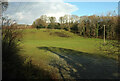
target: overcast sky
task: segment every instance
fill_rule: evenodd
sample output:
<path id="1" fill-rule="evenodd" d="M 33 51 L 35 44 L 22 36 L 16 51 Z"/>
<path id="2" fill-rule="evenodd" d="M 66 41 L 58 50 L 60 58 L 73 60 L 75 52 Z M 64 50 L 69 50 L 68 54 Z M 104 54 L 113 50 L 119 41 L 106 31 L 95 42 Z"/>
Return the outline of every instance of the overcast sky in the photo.
<path id="1" fill-rule="evenodd" d="M 32 24 L 34 20 L 40 17 L 41 15 L 54 16 L 58 19 L 60 16 L 64 16 L 66 14 L 74 14 L 80 16 L 86 15 L 99 14 L 105 13 L 109 11 L 117 10 L 118 3 L 116 2 L 101 2 L 103 3 L 97 2 L 98 3 L 94 2 L 89 3 L 87 2 L 84 3 L 80 2 L 66 2 L 62 0 L 57 0 L 60 2 L 11 2 L 10 1 L 9 6 L 7 10 L 4 14 L 8 16 L 13 19 L 14 19 L 20 24 Z"/>

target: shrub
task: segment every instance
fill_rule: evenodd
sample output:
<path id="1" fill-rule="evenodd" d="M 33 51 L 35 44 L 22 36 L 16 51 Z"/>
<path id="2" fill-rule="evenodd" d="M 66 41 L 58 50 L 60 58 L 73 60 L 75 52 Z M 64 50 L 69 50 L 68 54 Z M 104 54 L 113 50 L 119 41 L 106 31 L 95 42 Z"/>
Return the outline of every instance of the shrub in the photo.
<path id="1" fill-rule="evenodd" d="M 53 81 L 52 76 L 51 74 L 44 70 L 39 67 L 41 66 L 34 65 L 32 64 L 32 60 L 28 57 L 23 57 L 20 55 L 19 54 L 20 52 L 19 51 L 23 48 L 20 48 L 19 44 L 20 44 L 22 37 L 22 31 L 19 29 L 17 29 L 16 25 L 11 25 L 9 26 L 4 27 L 6 26 L 4 26 L 2 34 L 2 60 L 3 66 L 2 64 L 3 68 L 3 80 L 7 79 L 11 80 L 12 79 L 26 79 L 24 80 L 28 81 L 32 79 L 39 79 L 41 81 L 44 79 L 52 80 Z"/>

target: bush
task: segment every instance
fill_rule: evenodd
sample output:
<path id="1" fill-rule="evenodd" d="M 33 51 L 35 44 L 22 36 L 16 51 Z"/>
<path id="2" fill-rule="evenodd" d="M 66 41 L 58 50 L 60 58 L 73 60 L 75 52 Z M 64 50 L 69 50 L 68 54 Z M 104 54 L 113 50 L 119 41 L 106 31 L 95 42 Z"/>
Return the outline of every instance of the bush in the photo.
<path id="1" fill-rule="evenodd" d="M 107 42 L 104 44 L 101 43 L 100 45 L 102 45 L 98 48 L 102 51 L 103 51 L 109 55 L 111 54 L 114 55 L 118 55 L 119 54 L 119 50 L 118 52 L 120 45 L 120 44 L 117 44 L 120 42 L 116 41 L 112 41 L 114 40 Z"/>
<path id="2" fill-rule="evenodd" d="M 40 66 L 34 65 L 33 66 L 31 58 L 27 57 L 23 57 L 20 55 L 19 54 L 20 52 L 19 51 L 23 48 L 20 48 L 19 44 L 20 44 L 22 36 L 22 33 L 20 29 L 17 29 L 16 25 L 10 25 L 12 26 L 7 26 L 3 28 L 2 37 L 2 59 L 3 57 L 2 61 L 3 65 L 2 64 L 3 68 L 3 80 L 7 79 L 11 80 L 12 79 L 24 79 L 28 81 L 31 79 L 40 79 L 38 80 L 43 81 L 43 79 L 46 79 L 51 80 L 53 81 L 52 77 L 52 75 L 46 71 L 40 68 Z"/>

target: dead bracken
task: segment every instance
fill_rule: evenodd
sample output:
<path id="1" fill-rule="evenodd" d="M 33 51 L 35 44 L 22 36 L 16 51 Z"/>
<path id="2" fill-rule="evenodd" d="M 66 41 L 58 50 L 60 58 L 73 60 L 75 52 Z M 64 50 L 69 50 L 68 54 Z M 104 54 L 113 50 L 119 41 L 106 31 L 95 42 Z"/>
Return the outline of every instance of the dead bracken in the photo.
<path id="1" fill-rule="evenodd" d="M 60 32 L 51 32 L 50 35 L 53 35 L 61 37 L 72 37 L 66 34 L 67 33 Z"/>

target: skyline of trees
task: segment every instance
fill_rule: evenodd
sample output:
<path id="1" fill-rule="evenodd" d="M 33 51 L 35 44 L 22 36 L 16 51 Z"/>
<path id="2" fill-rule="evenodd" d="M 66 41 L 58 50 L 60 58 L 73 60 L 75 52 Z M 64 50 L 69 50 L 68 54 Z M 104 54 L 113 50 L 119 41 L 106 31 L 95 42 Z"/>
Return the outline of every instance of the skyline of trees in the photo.
<path id="1" fill-rule="evenodd" d="M 115 11 L 111 12 L 110 14 L 110 12 L 105 16 L 101 15 L 101 16 L 94 15 L 88 16 L 80 16 L 80 17 L 76 15 L 65 15 L 58 18 L 60 19 L 55 19 L 57 18 L 50 16 L 52 17 L 47 17 L 46 15 L 42 15 L 40 18 L 36 19 L 32 25 L 35 28 L 39 28 L 54 29 L 63 29 L 67 31 L 72 32 L 81 36 L 87 37 L 102 38 L 103 38 L 104 28 L 103 26 L 105 25 L 105 35 L 107 36 L 104 36 L 108 39 L 116 39 L 117 28 L 118 24 L 118 17 L 116 13 L 115 15 Z"/>

